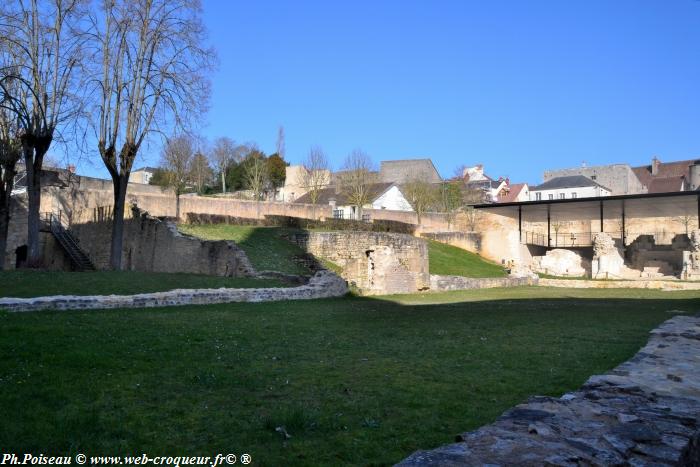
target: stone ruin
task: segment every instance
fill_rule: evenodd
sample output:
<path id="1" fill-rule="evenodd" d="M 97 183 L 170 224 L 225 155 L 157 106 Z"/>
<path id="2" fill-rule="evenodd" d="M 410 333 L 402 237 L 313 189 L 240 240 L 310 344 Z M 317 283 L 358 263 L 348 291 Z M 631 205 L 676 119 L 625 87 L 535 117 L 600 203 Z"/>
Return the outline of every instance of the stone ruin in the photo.
<path id="1" fill-rule="evenodd" d="M 547 251 L 545 256 L 539 256 L 533 257 L 532 266 L 532 271 L 555 276 L 560 276 L 581 277 L 587 275 L 586 261 L 576 252 L 571 250 L 558 248 Z"/>
<path id="2" fill-rule="evenodd" d="M 591 265 L 591 277 L 595 279 L 598 278 L 618 278 L 622 276 L 626 268 L 624 262 L 624 258 L 614 239 L 607 233 L 598 232 L 593 236 L 593 259 Z"/>
<path id="3" fill-rule="evenodd" d="M 689 280 L 700 280 L 700 230 L 694 230 L 689 233 L 690 244 L 691 250 L 683 252 L 683 267 L 682 278 Z"/>

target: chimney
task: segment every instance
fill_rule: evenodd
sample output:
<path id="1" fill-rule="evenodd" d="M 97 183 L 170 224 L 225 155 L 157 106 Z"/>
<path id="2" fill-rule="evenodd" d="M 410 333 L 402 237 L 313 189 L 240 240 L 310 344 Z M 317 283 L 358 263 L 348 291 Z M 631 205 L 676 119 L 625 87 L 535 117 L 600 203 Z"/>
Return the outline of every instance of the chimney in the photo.
<path id="1" fill-rule="evenodd" d="M 72 164 L 71 164 L 67 166 L 67 170 L 72 174 L 75 174 L 76 170 L 76 166 Z"/>
<path id="2" fill-rule="evenodd" d="M 652 160 L 651 168 L 651 172 L 652 176 L 654 176 L 658 175 L 659 169 L 661 162 L 655 155 Z"/>

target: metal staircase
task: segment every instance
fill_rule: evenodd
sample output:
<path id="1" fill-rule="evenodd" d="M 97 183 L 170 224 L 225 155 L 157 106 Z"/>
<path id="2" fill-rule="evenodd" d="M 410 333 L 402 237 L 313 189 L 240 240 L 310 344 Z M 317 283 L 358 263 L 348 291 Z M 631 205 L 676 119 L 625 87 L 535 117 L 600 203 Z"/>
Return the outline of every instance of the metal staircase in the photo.
<path id="1" fill-rule="evenodd" d="M 46 220 L 51 233 L 64 250 L 68 255 L 76 271 L 88 271 L 95 270 L 94 266 L 87 255 L 82 250 L 73 236 L 65 227 L 62 222 L 62 216 L 48 212 Z"/>

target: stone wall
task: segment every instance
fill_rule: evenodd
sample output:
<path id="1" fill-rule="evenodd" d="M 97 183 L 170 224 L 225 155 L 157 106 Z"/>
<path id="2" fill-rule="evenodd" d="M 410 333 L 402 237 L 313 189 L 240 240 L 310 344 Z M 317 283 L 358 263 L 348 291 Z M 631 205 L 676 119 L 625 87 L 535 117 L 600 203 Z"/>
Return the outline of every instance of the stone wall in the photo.
<path id="1" fill-rule="evenodd" d="M 597 288 L 606 289 L 610 288 L 645 289 L 674 290 L 700 290 L 700 282 L 685 282 L 677 280 L 597 280 L 575 279 L 557 279 L 539 278 L 539 286 L 550 287 L 573 288 Z"/>
<path id="2" fill-rule="evenodd" d="M 492 278 L 470 278 L 458 276 L 430 275 L 430 291 L 435 292 L 489 288 L 513 287 L 537 285 L 538 281 L 538 277 L 514 277 Z"/>
<path id="3" fill-rule="evenodd" d="M 415 292 L 428 289 L 430 285 L 428 265 L 428 249 L 425 241 L 409 235 L 373 232 L 308 232 L 292 235 L 291 240 L 313 255 L 330 261 L 343 267 L 342 277 L 359 289 L 362 294 L 371 295 Z"/>
<path id="4" fill-rule="evenodd" d="M 481 234 L 474 232 L 422 232 L 421 237 L 460 248 L 475 253 L 480 253 L 481 247 Z"/>
<path id="5" fill-rule="evenodd" d="M 159 220 L 140 210 L 134 210 L 134 215 L 124 222 L 123 266 L 127 270 L 174 273 L 179 272 L 238 277 L 255 275 L 255 271 L 245 254 L 233 241 L 206 241 L 180 233 L 172 222 Z M 70 227 L 80 246 L 88 255 L 95 266 L 99 269 L 106 269 L 109 264 L 109 248 L 111 236 L 111 220 L 105 220 L 74 225 Z"/>
<path id="6" fill-rule="evenodd" d="M 87 296 L 61 296 L 30 298 L 0 298 L 0 308 L 13 312 L 48 310 L 83 310 L 125 308 L 137 308 L 194 305 L 240 302 L 260 302 L 290 300 L 303 300 L 343 296 L 348 292 L 346 282 L 328 271 L 319 271 L 306 284 L 293 288 L 207 289 L 178 289 L 166 292 L 149 293 L 133 295 Z"/>
<path id="7" fill-rule="evenodd" d="M 650 341 L 634 357 L 606 374 L 591 377 L 579 390 L 557 398 L 536 396 L 506 412 L 494 423 L 456 437 L 458 442 L 429 451 L 418 451 L 397 465 L 404 466 L 482 466 L 486 465 L 569 466 L 696 466 L 700 465 L 700 317 L 676 316 L 652 331 Z"/>

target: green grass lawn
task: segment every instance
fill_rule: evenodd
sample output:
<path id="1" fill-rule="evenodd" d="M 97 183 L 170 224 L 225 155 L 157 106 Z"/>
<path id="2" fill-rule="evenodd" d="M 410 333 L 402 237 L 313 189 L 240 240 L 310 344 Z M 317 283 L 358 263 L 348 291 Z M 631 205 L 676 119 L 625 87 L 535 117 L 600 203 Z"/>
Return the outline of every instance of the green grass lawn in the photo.
<path id="1" fill-rule="evenodd" d="M 15 270 L 13 271 L 0 271 L 0 297 L 33 297 L 51 295 L 123 295 L 171 290 L 181 288 L 221 288 L 284 287 L 289 286 L 277 280 L 223 277 L 192 274 L 153 273 L 117 271 L 91 272 L 75 272 Z"/>
<path id="2" fill-rule="evenodd" d="M 556 396 L 579 387 L 590 375 L 604 372 L 630 357 L 648 340 L 648 331 L 677 312 L 697 312 L 700 306 L 699 293 L 685 292 L 556 289 L 532 288 L 467 291 L 377 299 L 352 297 L 327 300 L 128 310 L 16 313 L 0 312 L 0 409 L 5 423 L 0 424 L 0 444 L 5 452 L 104 455 L 214 455 L 218 453 L 251 453 L 255 465 L 392 465 L 415 450 L 452 442 L 456 434 L 492 421 L 505 410 L 534 394 Z M 283 425 L 291 437 L 285 440 L 274 428 Z"/>
<path id="3" fill-rule="evenodd" d="M 270 227 L 247 226 L 220 224 L 210 225 L 179 225 L 178 227 L 181 232 L 209 240 L 233 240 L 243 249 L 255 268 L 260 271 L 266 270 L 283 272 L 291 274 L 310 275 L 310 270 L 295 261 L 293 257 L 305 254 L 303 250 L 280 236 L 288 230 L 282 228 Z"/>
<path id="4" fill-rule="evenodd" d="M 502 266 L 488 261 L 475 254 L 453 246 L 426 239 L 429 246 L 429 269 L 431 274 L 444 275 L 452 275 L 477 278 L 488 277 L 505 277 L 506 274 Z"/>

